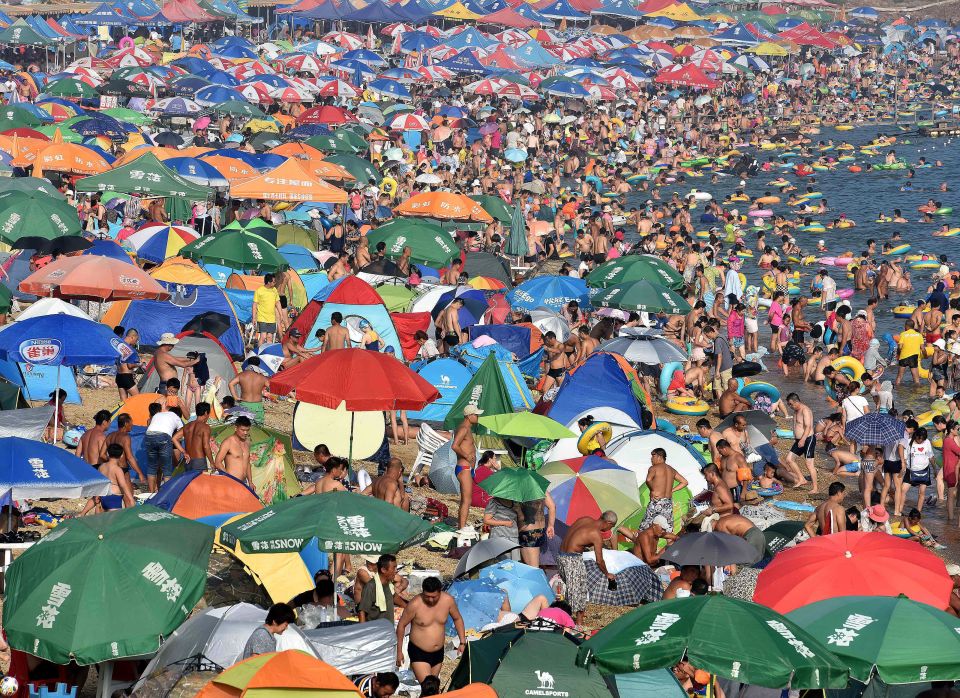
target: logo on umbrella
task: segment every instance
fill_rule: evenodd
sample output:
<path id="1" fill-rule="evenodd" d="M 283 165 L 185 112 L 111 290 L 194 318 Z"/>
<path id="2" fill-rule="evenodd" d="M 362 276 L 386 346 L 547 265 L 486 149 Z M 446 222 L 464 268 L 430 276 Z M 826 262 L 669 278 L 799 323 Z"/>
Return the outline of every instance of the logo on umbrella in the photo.
<path id="1" fill-rule="evenodd" d="M 42 339 L 31 339 L 23 341 L 19 346 L 19 353 L 25 363 L 36 364 L 51 364 L 56 362 L 62 351 L 62 344 L 58 339 L 48 338 Z"/>
<path id="2" fill-rule="evenodd" d="M 52 629 L 55 623 L 61 607 L 73 590 L 69 584 L 58 582 L 51 589 L 46 604 L 41 607 L 40 613 L 37 617 L 37 627 L 42 627 L 45 629 Z"/>

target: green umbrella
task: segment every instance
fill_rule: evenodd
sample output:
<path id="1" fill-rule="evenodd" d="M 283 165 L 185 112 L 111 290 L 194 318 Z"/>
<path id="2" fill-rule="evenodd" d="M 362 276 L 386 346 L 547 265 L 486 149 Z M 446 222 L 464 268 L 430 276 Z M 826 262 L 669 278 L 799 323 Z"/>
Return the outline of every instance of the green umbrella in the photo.
<path id="1" fill-rule="evenodd" d="M 392 553 L 425 541 L 433 528 L 428 522 L 382 500 L 344 491 L 338 491 L 289 499 L 238 519 L 221 527 L 221 542 L 228 547 L 235 547 L 238 542 L 244 552 L 250 553 L 299 551 L 315 537 L 321 550 L 336 553 L 377 554 Z"/>
<path id="2" fill-rule="evenodd" d="M 16 559 L 7 573 L 3 625 L 12 647 L 61 665 L 73 660 L 81 665 L 156 652 L 165 637 L 183 623 L 204 591 L 214 529 L 148 505 L 65 521 Z"/>
<path id="3" fill-rule="evenodd" d="M 543 499 L 550 483 L 546 478 L 531 470 L 524 468 L 504 468 L 481 481 L 478 486 L 491 496 L 514 502 L 528 502 Z"/>
<path id="4" fill-rule="evenodd" d="M 960 678 L 960 619 L 934 607 L 900 595 L 896 597 L 882 596 L 850 596 L 833 598 L 807 605 L 789 613 L 787 617 L 822 642 L 849 665 L 852 678 L 865 683 L 872 679 L 874 669 L 886 684 L 901 684 L 931 681 L 953 681 Z"/>
<path id="5" fill-rule="evenodd" d="M 230 230 L 199 238 L 182 248 L 179 255 L 193 260 L 218 264 L 241 270 L 257 272 L 273 272 L 289 268 L 287 262 L 272 244 L 261 236 L 247 230 Z"/>
<path id="6" fill-rule="evenodd" d="M 666 600 L 643 606 L 616 619 L 583 644 L 578 652 L 577 663 L 584 666 L 594 662 L 602 674 L 617 674 L 672 666 L 685 658 L 696 667 L 742 683 L 771 688 L 811 689 L 846 687 L 850 670 L 819 641 L 792 621 L 765 606 L 719 595 L 707 595 Z"/>
<path id="7" fill-rule="evenodd" d="M 378 169 L 368 160 L 354 155 L 343 153 L 339 153 L 326 157 L 325 160 L 339 165 L 345 168 L 349 173 L 355 177 L 356 182 L 350 182 L 343 184 L 347 188 L 365 187 L 370 179 L 373 179 L 375 183 L 379 184 L 382 179 L 382 175 Z"/>
<path id="8" fill-rule="evenodd" d="M 122 122 L 137 125 L 142 125 L 151 123 L 155 120 L 146 113 L 142 113 L 134 110 L 122 107 L 118 107 L 101 110 L 101 113 L 108 115 Z"/>
<path id="9" fill-rule="evenodd" d="M 529 244 L 527 238 L 527 228 L 523 213 L 520 206 L 515 206 L 511 216 L 510 231 L 505 244 L 504 254 L 518 257 L 524 257 L 530 254 Z"/>
<path id="10" fill-rule="evenodd" d="M 357 148 L 352 145 L 345 139 L 338 139 L 332 134 L 328 135 L 319 135 L 307 139 L 306 144 L 326 153 L 356 154 L 364 151 L 367 148 Z"/>
<path id="11" fill-rule="evenodd" d="M 0 240 L 8 244 L 13 244 L 23 237 L 40 237 L 49 241 L 62 236 L 79 234 L 82 228 L 75 208 L 71 206 L 63 200 L 49 197 L 40 191 L 15 191 L 0 192 Z"/>
<path id="12" fill-rule="evenodd" d="M 227 231 L 245 231 L 253 233 L 265 239 L 274 246 L 278 246 L 277 239 L 278 235 L 277 228 L 259 217 L 256 217 L 243 221 L 236 219 L 229 224 L 222 228 L 220 232 Z"/>
<path id="13" fill-rule="evenodd" d="M 504 200 L 497 196 L 485 195 L 470 195 L 470 198 L 480 204 L 482 208 L 496 220 L 506 224 L 511 223 L 512 218 L 517 207 L 508 205 Z"/>
<path id="14" fill-rule="evenodd" d="M 404 285 L 392 283 L 388 283 L 378 286 L 374 289 L 383 301 L 385 306 L 389 312 L 407 312 L 410 306 L 411 301 L 417 296 L 416 292 Z"/>
<path id="15" fill-rule="evenodd" d="M 5 286 L 0 285 L 0 314 L 8 314 L 12 307 L 12 292 Z"/>
<path id="16" fill-rule="evenodd" d="M 587 284 L 592 287 L 602 288 L 621 283 L 640 280 L 646 280 L 678 292 L 684 291 L 686 285 L 681 274 L 657 257 L 645 255 L 630 255 L 616 259 L 611 260 L 600 265 L 587 275 Z"/>
<path id="17" fill-rule="evenodd" d="M 211 111 L 249 118 L 260 118 L 258 119 L 269 118 L 262 110 L 250 103 L 236 100 L 230 100 L 211 107 Z"/>
<path id="18" fill-rule="evenodd" d="M 85 137 L 77 133 L 70 128 L 70 123 L 66 121 L 58 124 L 49 124 L 38 127 L 34 129 L 52 139 L 55 137 L 59 130 L 62 142 L 66 143 L 79 144 L 85 140 Z M 70 121 L 78 121 L 81 117 L 73 117 Z"/>
<path id="19" fill-rule="evenodd" d="M 57 96 L 67 98 L 87 98 L 91 99 L 99 96 L 96 90 L 88 84 L 76 78 L 62 78 L 46 85 L 43 89 L 44 94 Z"/>
<path id="20" fill-rule="evenodd" d="M 690 313 L 691 309 L 687 301 L 675 292 L 669 289 L 645 280 L 639 280 L 612 285 L 598 291 L 595 295 L 591 295 L 591 304 L 595 307 L 607 307 L 652 313 L 664 312 L 673 315 L 681 315 Z"/>
<path id="21" fill-rule="evenodd" d="M 13 191 L 17 191 L 31 193 L 40 192 L 46 197 L 51 197 L 65 201 L 64 195 L 53 186 L 51 182 L 44 178 L 30 177 L 18 177 L 16 178 L 0 178 L 0 194 Z"/>
<path id="22" fill-rule="evenodd" d="M 15 105 L 8 105 L 0 109 L 0 131 L 4 131 L 19 128 L 36 128 L 44 122 L 36 115 L 22 108 Z"/>
<path id="23" fill-rule="evenodd" d="M 385 256 L 391 259 L 396 259 L 401 257 L 405 248 L 409 247 L 411 251 L 411 260 L 416 263 L 432 266 L 445 266 L 455 257 L 459 255 L 459 251 L 450 234 L 438 226 L 428 222 L 405 219 L 395 219 L 369 232 L 367 237 L 372 250 L 382 241 L 386 246 Z"/>
<path id="24" fill-rule="evenodd" d="M 502 436 L 525 437 L 539 439 L 559 440 L 565 438 L 573 438 L 577 435 L 553 419 L 528 411 L 514 413 L 485 415 L 478 419 L 479 423 L 491 432 Z"/>

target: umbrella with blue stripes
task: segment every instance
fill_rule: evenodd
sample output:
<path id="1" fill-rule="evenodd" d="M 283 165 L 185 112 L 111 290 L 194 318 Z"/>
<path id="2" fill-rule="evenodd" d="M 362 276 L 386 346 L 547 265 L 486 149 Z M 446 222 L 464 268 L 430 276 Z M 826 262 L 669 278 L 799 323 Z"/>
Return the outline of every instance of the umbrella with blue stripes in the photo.
<path id="1" fill-rule="evenodd" d="M 900 420 L 883 413 L 869 413 L 848 423 L 845 430 L 845 437 L 849 440 L 856 443 L 883 446 L 894 443 L 902 439 L 905 433 L 905 424 Z"/>

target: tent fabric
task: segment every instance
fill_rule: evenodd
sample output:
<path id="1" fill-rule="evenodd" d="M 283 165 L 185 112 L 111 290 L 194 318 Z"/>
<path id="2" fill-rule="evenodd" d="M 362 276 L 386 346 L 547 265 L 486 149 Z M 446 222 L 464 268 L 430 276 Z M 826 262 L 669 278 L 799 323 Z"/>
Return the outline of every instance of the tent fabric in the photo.
<path id="1" fill-rule="evenodd" d="M 256 494 L 265 504 L 270 505 L 293 497 L 301 493 L 301 488 L 293 469 L 293 448 L 290 435 L 261 425 L 254 425 L 249 434 L 252 481 Z M 212 451 L 215 458 L 224 439 L 233 434 L 235 430 L 234 424 L 226 424 L 212 428 Z"/>
<path id="2" fill-rule="evenodd" d="M 441 358 L 420 365 L 415 368 L 418 374 L 433 385 L 440 394 L 440 398 L 422 409 L 414 412 L 408 412 L 408 419 L 414 422 L 442 423 L 445 419 L 451 408 L 471 379 L 473 375 L 469 369 L 460 362 L 452 358 Z"/>
<path id="3" fill-rule="evenodd" d="M 514 325 L 474 325 L 469 328 L 471 342 L 482 336 L 488 336 L 515 355 L 518 360 L 523 360 L 531 354 L 531 331 L 529 327 Z"/>
<path id="4" fill-rule="evenodd" d="M 39 441 L 43 433 L 53 416 L 54 406 L 45 406 L 43 407 L 5 410 L 0 421 L 0 438 L 7 437 L 16 437 L 35 440 Z"/>
<path id="5" fill-rule="evenodd" d="M 0 411 L 5 411 L 16 410 L 20 408 L 27 408 L 29 406 L 23 395 L 21 388 L 5 380 L 0 379 Z M 5 420 L 8 415 L 4 415 Z"/>
<path id="6" fill-rule="evenodd" d="M 247 513 L 260 510 L 263 506 L 256 494 L 239 480 L 224 472 L 210 473 L 199 471 L 188 471 L 165 482 L 157 494 L 149 500 L 152 505 L 183 517 L 195 520 L 205 516 L 229 513 Z"/>
<path id="7" fill-rule="evenodd" d="M 234 308 L 224 293 L 197 264 L 181 258 L 173 258 L 151 271 L 151 275 L 172 294 L 168 301 L 155 301 L 139 300 L 114 303 L 104 315 L 101 321 L 111 327 L 119 325 L 129 329 L 137 329 L 141 337 L 141 345 L 154 348 L 163 332 L 179 333 L 200 317 L 213 312 L 223 318 L 225 327 L 219 334 L 211 332 L 233 357 L 242 357 L 244 353 L 244 340 Z"/>
<path id="8" fill-rule="evenodd" d="M 327 663 L 348 676 L 364 675 L 379 672 L 396 671 L 396 634 L 392 621 L 383 619 L 367 623 L 306 630 L 305 635 L 319 656 Z"/>
<path id="9" fill-rule="evenodd" d="M 509 263 L 505 259 L 491 253 L 481 252 L 472 252 L 466 255 L 463 268 L 469 277 L 483 276 L 493 278 L 505 284 L 508 289 L 514 287 Z"/>
<path id="10" fill-rule="evenodd" d="M 453 348 L 450 353 L 458 357 L 472 372 L 477 372 L 489 355 L 494 357 L 511 402 L 512 407 L 511 411 L 532 410 L 535 405 L 535 401 L 511 352 L 500 344 L 489 344 L 478 347 L 471 343 L 467 343 Z"/>
<path id="11" fill-rule="evenodd" d="M 215 381 L 217 386 L 217 398 L 221 399 L 229 394 L 228 384 L 237 375 L 237 371 L 230 355 L 226 348 L 214 337 L 207 333 L 200 334 L 192 333 L 181 333 L 177 335 L 179 342 L 171 351 L 172 356 L 185 357 L 189 351 L 204 355 L 209 372 L 211 381 Z M 138 389 L 142 392 L 157 392 L 160 380 L 152 359 L 138 385 Z M 178 377 L 182 380 L 185 369 L 177 369 Z"/>
<path id="12" fill-rule="evenodd" d="M 64 402 L 68 404 L 81 404 L 74 369 L 64 366 L 29 364 L 23 364 L 6 361 L 0 361 L 0 377 L 21 389 L 25 398 L 31 401 L 47 401 L 58 386 L 65 391 L 67 396 Z"/>
<path id="13" fill-rule="evenodd" d="M 444 429 L 454 429 L 463 418 L 463 410 L 469 403 L 483 410 L 485 414 L 506 414 L 514 411 L 508 387 L 495 352 L 487 352 L 478 367 L 473 367 L 474 374 L 450 408 L 444 421 Z M 477 427 L 477 433 L 488 433 L 484 427 Z M 475 362 L 479 355 L 475 354 L 468 358 Z M 438 460 L 434 459 L 435 467 Z"/>
<path id="14" fill-rule="evenodd" d="M 415 359 L 420 349 L 414 338 L 415 333 L 422 330 L 430 337 L 434 327 L 434 323 L 431 314 L 426 312 L 410 313 L 391 312 L 390 316 L 403 351 L 403 359 L 409 362 Z"/>
<path id="15" fill-rule="evenodd" d="M 655 448 L 662 448 L 667 451 L 667 462 L 688 481 L 688 489 L 695 496 L 707 489 L 707 484 L 700 470 L 708 464 L 699 452 L 688 442 L 676 436 L 662 431 L 643 430 L 634 430 L 618 436 L 609 442 L 606 450 L 607 456 L 622 466 L 633 471 L 637 477 L 639 486 L 645 483 L 650 463 L 650 453 Z"/>
<path id="16" fill-rule="evenodd" d="M 570 426 L 579 415 L 595 407 L 607 406 L 621 411 L 630 418 L 636 427 L 642 427 L 640 404 L 634 392 L 633 385 L 614 355 L 604 352 L 594 352 L 574 370 L 569 372 L 546 415 L 565 426 Z"/>

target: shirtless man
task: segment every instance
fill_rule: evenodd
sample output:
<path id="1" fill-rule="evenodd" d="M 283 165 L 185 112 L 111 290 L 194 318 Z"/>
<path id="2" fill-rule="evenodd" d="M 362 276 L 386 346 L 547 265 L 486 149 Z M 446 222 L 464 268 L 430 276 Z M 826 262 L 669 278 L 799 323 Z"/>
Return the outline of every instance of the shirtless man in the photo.
<path id="1" fill-rule="evenodd" d="M 795 460 L 799 456 L 804 457 L 811 481 L 810 495 L 818 492 L 818 484 L 815 460 L 816 437 L 814 431 L 814 423 L 812 410 L 802 402 L 796 393 L 790 393 L 787 397 L 787 403 L 794 414 L 794 425 L 793 429 L 795 442 L 786 455 L 785 463 L 787 472 L 794 481 L 793 487 L 799 487 L 806 479 Z"/>
<path id="2" fill-rule="evenodd" d="M 408 512 L 410 508 L 410 498 L 403 487 L 403 466 L 399 458 L 393 457 L 389 462 L 384 474 L 375 479 L 371 486 L 371 493 L 373 497 L 392 504 Z"/>
<path id="3" fill-rule="evenodd" d="M 331 282 L 344 277 L 351 273 L 350 256 L 345 252 L 341 252 L 338 256 L 337 260 L 327 271 L 328 280 Z"/>
<path id="4" fill-rule="evenodd" d="M 280 365 L 280 370 L 292 367 L 316 355 L 318 350 L 308 350 L 301 344 L 302 334 L 300 330 L 294 328 L 289 331 L 286 339 L 282 345 L 282 349 L 284 357 Z"/>
<path id="5" fill-rule="evenodd" d="M 166 395 L 167 381 L 178 376 L 177 369 L 195 366 L 201 360 L 197 358 L 176 357 L 171 354 L 173 347 L 180 342 L 172 333 L 163 333 L 158 341 L 159 345 L 154 355 L 153 363 L 160 381 L 157 392 L 162 395 Z"/>
<path id="6" fill-rule="evenodd" d="M 846 517 L 845 510 L 842 504 L 845 494 L 845 485 L 841 482 L 832 482 L 828 488 L 828 498 L 815 509 L 809 516 L 803 527 L 811 538 L 817 535 L 828 535 L 846 530 Z"/>
<path id="7" fill-rule="evenodd" d="M 126 413 L 122 413 L 117 416 L 117 430 L 107 435 L 101 445 L 98 458 L 101 463 L 107 458 L 106 447 L 112 444 L 118 444 L 124 449 L 124 454 L 119 460 L 120 467 L 125 473 L 128 482 L 132 482 L 128 471 L 132 468 L 137 475 L 141 483 L 146 483 L 147 479 L 140 467 L 134 453 L 130 436 L 133 426 L 132 417 Z"/>
<path id="8" fill-rule="evenodd" d="M 444 271 L 440 282 L 444 285 L 453 286 L 457 286 L 459 277 L 463 269 L 463 263 L 459 258 L 455 258 L 452 262 L 449 268 Z"/>
<path id="9" fill-rule="evenodd" d="M 257 423 L 263 424 L 265 417 L 263 401 L 263 391 L 269 387 L 269 379 L 258 370 L 261 364 L 260 357 L 254 356 L 246 360 L 247 367 L 233 378 L 228 385 L 230 392 L 242 407 L 250 412 L 255 416 Z"/>
<path id="10" fill-rule="evenodd" d="M 558 341 L 554 332 L 548 331 L 543 335 L 544 357 L 543 361 L 548 365 L 542 391 L 546 392 L 553 387 L 561 384 L 567 367 L 567 359 L 563 344 Z"/>
<path id="11" fill-rule="evenodd" d="M 711 427 L 709 420 L 702 418 L 696 422 L 697 432 L 699 436 L 708 440 L 710 451 L 710 461 L 719 463 L 720 457 L 715 444 L 722 439 L 722 435 Z"/>
<path id="12" fill-rule="evenodd" d="M 577 331 L 579 339 L 577 346 L 577 350 L 573 361 L 573 365 L 577 365 L 584 361 L 591 354 L 600 346 L 598 340 L 590 336 L 590 332 L 591 328 L 587 325 L 581 325 Z"/>
<path id="13" fill-rule="evenodd" d="M 740 514 L 732 513 L 720 518 L 713 526 L 713 531 L 737 536 L 742 538 L 753 546 L 757 554 L 756 560 L 742 561 L 746 564 L 752 564 L 763 558 L 766 553 L 766 540 L 761 530 L 754 525 L 750 520 Z"/>
<path id="14" fill-rule="evenodd" d="M 693 582 L 700 578 L 700 569 L 698 565 L 683 565 L 680 570 L 680 574 L 672 580 L 663 593 L 662 600 L 677 598 L 678 596 L 685 597 L 689 597 L 691 593 Z"/>
<path id="15" fill-rule="evenodd" d="M 224 440 L 221 444 L 215 462 L 215 468 L 225 472 L 251 487 L 253 487 L 250 457 L 250 443 L 248 438 L 252 424 L 248 417 L 240 416 L 235 420 L 235 432 Z"/>
<path id="16" fill-rule="evenodd" d="M 605 511 L 598 520 L 591 517 L 581 517 L 570 526 L 562 542 L 560 552 L 556 559 L 561 577 L 566 585 L 566 599 L 574 613 L 577 624 L 582 624 L 587 604 L 587 576 L 583 553 L 586 548 L 593 547 L 599 569 L 609 580 L 614 580 L 614 575 L 608 572 L 603 557 L 603 534 L 615 528 L 617 523 L 617 514 L 612 511 Z"/>
<path id="17" fill-rule="evenodd" d="M 637 532 L 633 537 L 633 544 L 632 553 L 637 557 L 643 560 L 647 565 L 652 567 L 657 566 L 661 558 L 661 553 L 658 549 L 660 540 L 664 539 L 671 543 L 678 538 L 671 531 L 671 525 L 665 517 L 657 515 L 650 526 Z"/>
<path id="18" fill-rule="evenodd" d="M 721 417 L 724 418 L 733 413 L 747 411 L 754 409 L 752 403 L 738 394 L 739 383 L 736 379 L 732 378 L 728 381 L 726 389 L 720 394 L 718 405 L 718 410 Z"/>
<path id="19" fill-rule="evenodd" d="M 198 402 L 195 409 L 196 418 L 184 426 L 179 435 L 183 437 L 187 456 L 186 470 L 204 471 L 208 470 L 208 464 L 214 461 L 210 445 L 211 431 L 208 423 L 211 407 L 208 402 Z"/>
<path id="20" fill-rule="evenodd" d="M 107 459 L 98 466 L 98 471 L 110 481 L 111 494 L 90 500 L 81 513 L 81 517 L 98 506 L 100 511 L 106 511 L 124 508 L 133 508 L 136 504 L 132 489 L 120 465 L 119 460 L 123 454 L 123 448 L 117 444 L 112 444 L 106 447 Z"/>
<path id="21" fill-rule="evenodd" d="M 484 413 L 474 405 L 468 403 L 463 412 L 463 419 L 454 434 L 452 448 L 457 457 L 455 473 L 460 486 L 460 507 L 458 517 L 458 528 L 463 529 L 466 525 L 470 506 L 472 501 L 473 485 L 473 470 L 476 464 L 476 447 L 472 430 L 478 422 L 478 417 Z"/>
<path id="22" fill-rule="evenodd" d="M 721 435 L 729 444 L 732 449 L 745 456 L 746 449 L 750 444 L 750 438 L 747 429 L 748 424 L 746 418 L 741 415 L 736 415 L 733 421 L 733 424 L 722 431 Z"/>
<path id="23" fill-rule="evenodd" d="M 437 323 L 441 332 L 441 336 L 444 344 L 444 352 L 448 352 L 450 348 L 459 344 L 462 340 L 462 330 L 459 319 L 459 310 L 464 306 L 464 301 L 460 298 L 454 298 L 441 313 L 437 316 Z"/>
<path id="24" fill-rule="evenodd" d="M 702 473 L 709 487 L 711 494 L 711 505 L 703 512 L 707 517 L 716 514 L 722 517 L 733 512 L 735 507 L 730 491 L 725 482 L 718 467 L 714 464 L 710 464 L 703 468 Z"/>
<path id="25" fill-rule="evenodd" d="M 76 455 L 91 465 L 96 466 L 103 461 L 100 454 L 103 443 L 106 437 L 105 433 L 110 423 L 110 412 L 106 410 L 100 410 L 94 416 L 94 427 L 83 434 L 77 444 Z"/>
<path id="26" fill-rule="evenodd" d="M 410 626 L 408 649 L 410 667 L 418 681 L 423 681 L 428 675 L 439 676 L 444 657 L 445 625 L 448 619 L 452 619 L 459 641 L 457 653 L 462 654 L 466 647 L 465 626 L 455 600 L 448 593 L 441 591 L 441 581 L 435 577 L 428 577 L 423 581 L 422 592 L 411 600 L 406 606 L 398 622 L 396 630 L 397 640 L 397 667 L 402 666 L 405 659 L 403 648 L 404 638 L 408 626 Z"/>
<path id="27" fill-rule="evenodd" d="M 322 348 L 322 353 L 334 349 L 343 349 L 350 348 L 351 344 L 348 330 L 342 326 L 343 318 L 341 312 L 334 312 L 331 316 L 331 325 L 326 331 L 323 339 Z"/>
<path id="28" fill-rule="evenodd" d="M 738 480 L 738 472 L 740 468 L 751 469 L 742 452 L 734 450 L 726 439 L 721 439 L 717 444 L 717 448 L 721 458 L 721 469 L 723 482 L 730 492 L 733 502 L 739 502 L 741 495 L 741 484 Z"/>
<path id="29" fill-rule="evenodd" d="M 646 476 L 646 483 L 650 493 L 650 500 L 643 520 L 639 528 L 641 531 L 651 526 L 656 516 L 663 516 L 666 521 L 674 522 L 672 494 L 687 486 L 688 481 L 672 467 L 666 463 L 666 451 L 662 448 L 655 448 L 651 453 L 651 464 Z"/>

